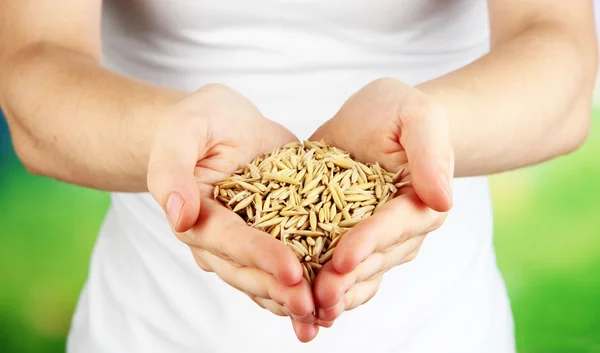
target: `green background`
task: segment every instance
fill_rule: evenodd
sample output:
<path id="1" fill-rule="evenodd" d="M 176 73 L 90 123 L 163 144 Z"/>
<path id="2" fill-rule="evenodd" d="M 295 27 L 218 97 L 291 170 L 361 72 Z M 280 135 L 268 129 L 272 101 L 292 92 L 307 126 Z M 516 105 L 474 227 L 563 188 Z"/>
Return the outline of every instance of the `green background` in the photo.
<path id="1" fill-rule="evenodd" d="M 495 240 L 499 264 L 507 284 L 515 317 L 519 352 L 537 353 L 568 352 L 600 352 L 600 109 L 596 109 L 588 142 L 575 153 L 534 167 L 491 177 L 495 210 L 496 230 Z M 86 277 L 88 261 L 96 235 L 109 202 L 107 194 L 64 184 L 44 178 L 31 176 L 22 168 L 14 156 L 5 127 L 0 129 L 0 252 L 0 352 L 64 352 L 65 338 L 77 298 Z"/>

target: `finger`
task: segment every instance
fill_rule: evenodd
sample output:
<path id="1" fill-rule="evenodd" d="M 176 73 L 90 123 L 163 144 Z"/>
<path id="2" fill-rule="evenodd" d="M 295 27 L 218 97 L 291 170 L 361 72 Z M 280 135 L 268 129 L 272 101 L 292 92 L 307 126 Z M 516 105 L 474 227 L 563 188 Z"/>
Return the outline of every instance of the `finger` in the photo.
<path id="1" fill-rule="evenodd" d="M 194 247 L 193 248 L 191 247 L 190 249 L 196 263 L 203 271 L 208 272 L 214 272 L 214 271 L 210 265 L 205 261 L 204 257 L 206 257 L 206 254 L 201 254 L 206 250 Z"/>
<path id="2" fill-rule="evenodd" d="M 379 288 L 382 279 L 382 275 L 379 275 L 366 282 L 360 282 L 356 284 L 346 293 L 344 297 L 344 301 L 345 311 L 349 311 L 354 309 L 369 302 L 376 294 Z"/>
<path id="3" fill-rule="evenodd" d="M 324 310 L 327 312 L 333 311 L 333 314 L 337 314 L 340 309 L 333 310 L 334 306 L 339 303 L 340 303 L 344 295 L 356 282 L 356 274 L 354 271 L 344 274 L 337 272 L 330 261 L 325 264 L 321 269 L 315 280 L 313 289 L 315 304 L 319 309 L 319 319 L 326 320 L 331 320 L 330 316 L 321 317 L 321 315 Z"/>
<path id="4" fill-rule="evenodd" d="M 307 343 L 313 340 L 318 334 L 319 328 L 316 324 L 305 324 L 292 319 L 292 323 L 294 331 L 297 337 L 300 342 Z"/>
<path id="5" fill-rule="evenodd" d="M 267 272 L 286 285 L 296 285 L 302 280 L 303 276 L 302 266 L 291 249 L 278 240 L 266 233 L 250 227 L 239 217 L 212 199 L 204 199 L 197 225 L 188 233 L 191 238 L 186 240 L 192 243 L 191 245 L 204 249 L 224 259 L 232 261 L 244 266 L 256 268 Z"/>
<path id="6" fill-rule="evenodd" d="M 426 236 L 426 234 L 420 234 L 422 235 L 415 236 L 400 244 L 394 247 L 387 252 L 376 252 L 367 257 L 367 259 L 358 265 L 354 271 L 356 283 L 368 281 L 384 273 L 397 266 L 399 266 L 415 259 Z"/>
<path id="7" fill-rule="evenodd" d="M 194 225 L 197 219 L 200 207 L 200 194 L 194 173 L 196 163 L 205 155 L 206 137 L 206 131 L 201 120 L 197 119 L 184 121 L 178 119 L 177 123 L 171 121 L 169 126 L 159 125 L 150 157 L 148 167 L 147 182 L 148 190 L 164 210 L 171 225 L 175 231 L 180 232 L 186 231 Z"/>
<path id="8" fill-rule="evenodd" d="M 293 286 L 286 286 L 272 276 L 258 269 L 249 267 L 237 267 L 229 262 L 206 251 L 198 251 L 193 249 L 194 257 L 198 257 L 205 263 L 224 281 L 231 286 L 249 295 L 261 298 L 270 299 L 288 309 L 295 317 L 309 320 L 314 310 L 314 303 L 311 289 L 308 283 L 304 280 Z"/>
<path id="9" fill-rule="evenodd" d="M 445 214 L 436 212 L 425 206 L 414 192 L 409 192 L 393 199 L 372 216 L 365 219 L 356 225 L 341 238 L 333 255 L 332 262 L 335 269 L 341 273 L 349 273 L 370 255 L 375 252 L 383 252 L 394 245 L 399 244 L 416 235 L 425 234 L 438 228 L 445 218 Z"/>
<path id="10" fill-rule="evenodd" d="M 425 235 L 420 235 L 414 237 L 384 253 L 380 252 L 376 252 L 370 255 L 351 272 L 346 274 L 342 274 L 334 270 L 331 264 L 324 266 L 315 280 L 314 291 L 315 303 L 318 308 L 330 308 L 341 301 L 344 295 L 357 283 L 368 281 L 386 272 L 392 268 L 413 260 L 417 255 Z"/>
<path id="11" fill-rule="evenodd" d="M 335 304 L 332 308 L 326 309 L 319 309 L 318 317 L 320 322 L 333 322 L 341 316 L 344 311 L 349 311 L 354 309 L 361 305 L 365 304 L 373 298 L 377 292 L 381 283 L 382 275 L 380 274 L 366 281 L 357 283 L 351 286 L 348 291 L 344 293 L 343 298 Z"/>
<path id="12" fill-rule="evenodd" d="M 281 305 L 272 300 L 263 298 L 255 297 L 251 295 L 247 296 L 258 305 L 264 309 L 265 309 L 276 315 L 281 316 L 289 316 L 289 314 L 285 308 Z"/>
<path id="13" fill-rule="evenodd" d="M 449 120 L 442 106 L 432 102 L 419 95 L 404 102 L 399 109 L 399 118 L 401 133 L 400 142 L 406 151 L 411 173 L 411 180 L 418 195 L 428 206 L 437 211 L 442 212 L 448 211 L 452 205 L 452 198 L 451 187 L 454 170 L 453 151 L 450 133 Z"/>
<path id="14" fill-rule="evenodd" d="M 323 309 L 319 308 L 318 313 L 318 317 L 319 321 L 326 322 L 332 322 L 336 320 L 343 312 L 345 309 L 344 301 L 343 298 L 332 307 L 327 309 Z"/>
<path id="15" fill-rule="evenodd" d="M 328 328 L 332 327 L 335 321 L 318 320 L 316 324 L 321 327 Z"/>
<path id="16" fill-rule="evenodd" d="M 307 315 L 303 317 L 299 317 L 290 312 L 285 306 L 279 304 L 273 300 L 259 297 L 255 297 L 248 293 L 246 293 L 250 299 L 264 309 L 268 310 L 276 315 L 281 316 L 287 316 L 291 317 L 295 320 L 305 324 L 314 324 L 317 320 L 315 316 L 311 314 Z"/>

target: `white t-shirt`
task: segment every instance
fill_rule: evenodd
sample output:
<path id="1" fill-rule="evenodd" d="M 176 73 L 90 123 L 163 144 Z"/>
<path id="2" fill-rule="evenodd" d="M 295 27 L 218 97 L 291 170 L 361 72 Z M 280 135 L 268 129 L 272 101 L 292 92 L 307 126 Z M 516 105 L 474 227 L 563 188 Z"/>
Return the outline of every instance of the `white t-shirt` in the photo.
<path id="1" fill-rule="evenodd" d="M 246 295 L 226 285 L 215 275 L 198 269 L 187 246 L 175 239 L 162 211 L 149 194 L 115 194 L 94 249 L 89 275 L 76 310 L 68 342 L 69 353 L 146 352 L 193 353 L 276 352 L 369 352 L 388 353 L 457 352 L 514 353 L 512 317 L 502 278 L 497 270 L 492 241 L 492 213 L 487 178 L 462 178 L 455 181 L 455 205 L 443 227 L 427 237 L 416 260 L 387 272 L 376 297 L 365 305 L 342 315 L 331 329 L 323 329 L 313 342 L 304 344 L 297 342 L 288 319 L 275 316 L 253 303 Z M 246 95 L 268 117 L 290 128 L 300 138 L 306 138 L 321 124 L 332 116 L 350 95 L 373 79 L 388 76 L 414 84 L 439 76 L 473 61 L 490 49 L 486 0 L 104 0 L 103 23 L 104 64 L 114 71 L 163 86 L 192 91 L 209 82 L 225 83 Z"/>

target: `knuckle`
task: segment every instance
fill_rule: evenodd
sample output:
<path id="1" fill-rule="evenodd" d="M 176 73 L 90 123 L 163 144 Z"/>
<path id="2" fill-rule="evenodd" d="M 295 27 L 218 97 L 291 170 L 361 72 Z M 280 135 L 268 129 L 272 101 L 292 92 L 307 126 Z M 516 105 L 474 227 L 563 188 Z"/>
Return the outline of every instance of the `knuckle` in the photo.
<path id="1" fill-rule="evenodd" d="M 417 248 L 406 255 L 404 259 L 403 263 L 407 263 L 413 261 L 417 256 L 419 252 L 419 248 Z"/>
<path id="2" fill-rule="evenodd" d="M 406 231 L 401 233 L 394 244 L 390 247 L 390 251 L 403 244 L 409 240 L 413 237 L 410 231 Z"/>
<path id="3" fill-rule="evenodd" d="M 232 278 L 228 281 L 229 285 L 239 291 L 245 292 L 243 288 L 239 277 L 237 276 L 232 276 Z"/>
<path id="4" fill-rule="evenodd" d="M 287 297 L 285 292 L 281 290 L 281 288 L 269 281 L 264 284 L 266 288 L 265 293 L 268 298 L 273 301 L 279 305 L 285 306 L 289 306 L 294 303 L 289 300 L 291 299 Z"/>
<path id="5" fill-rule="evenodd" d="M 360 266 L 365 268 L 361 269 L 360 273 L 355 279 L 352 284 L 368 282 L 377 277 L 388 270 L 391 265 L 391 255 L 387 252 L 377 252 L 369 256 L 365 262 Z"/>
<path id="6" fill-rule="evenodd" d="M 213 273 L 214 272 L 213 269 L 204 263 L 200 261 L 197 261 L 197 263 L 200 269 L 201 269 L 205 272 L 209 273 Z"/>
<path id="7" fill-rule="evenodd" d="M 207 265 L 209 264 L 204 260 L 203 255 L 204 251 L 200 249 L 196 249 L 192 251 L 194 256 L 195 261 L 199 268 L 206 272 L 210 273 L 214 272 L 214 271 L 211 266 Z"/>
<path id="8" fill-rule="evenodd" d="M 284 317 L 288 316 L 288 315 L 279 310 L 270 310 L 270 312 L 278 316 Z"/>
<path id="9" fill-rule="evenodd" d="M 274 306 L 270 311 L 274 314 L 278 316 L 285 317 L 289 316 L 289 314 L 288 313 L 284 311 L 282 307 L 277 305 L 278 306 Z"/>
<path id="10" fill-rule="evenodd" d="M 443 218 L 445 217 L 436 217 L 432 225 L 434 230 L 440 228 L 443 224 L 445 219 Z"/>
<path id="11" fill-rule="evenodd" d="M 361 305 L 363 305 L 367 303 L 372 299 L 374 298 L 378 291 L 382 278 L 382 274 L 380 274 L 380 275 L 374 278 L 373 279 L 373 286 L 371 291 L 367 296 Z"/>
<path id="12" fill-rule="evenodd" d="M 232 266 L 238 269 L 239 269 L 246 267 L 238 263 L 231 259 L 225 259 L 225 261 L 226 261 Z"/>
<path id="13" fill-rule="evenodd" d="M 266 305 L 264 304 L 262 299 L 251 295 L 247 293 L 246 293 L 250 299 L 254 302 L 260 307 L 263 309 L 267 309 Z"/>
<path id="14" fill-rule="evenodd" d="M 393 268 L 394 266 L 394 262 L 390 254 L 386 256 L 383 256 L 381 269 L 373 276 L 371 276 L 370 280 L 374 279 Z"/>
<path id="15" fill-rule="evenodd" d="M 363 282 L 368 282 L 373 280 L 381 276 L 386 272 L 390 270 L 393 266 L 389 265 L 384 265 L 386 266 L 381 268 L 381 269 L 374 273 L 370 276 L 366 278 L 365 278 Z"/>
<path id="16" fill-rule="evenodd" d="M 348 311 L 352 310 L 358 306 L 356 302 L 356 287 L 354 287 L 348 291 L 344 296 L 344 311 Z"/>
<path id="17" fill-rule="evenodd" d="M 431 232 L 440 228 L 444 223 L 447 217 L 447 213 L 437 213 L 437 211 L 434 215 L 431 225 L 428 230 L 427 232 Z"/>
<path id="18" fill-rule="evenodd" d="M 383 251 L 384 255 L 385 253 L 389 253 L 395 249 L 400 245 L 400 238 L 396 240 L 395 240 L 393 244 L 384 249 Z"/>

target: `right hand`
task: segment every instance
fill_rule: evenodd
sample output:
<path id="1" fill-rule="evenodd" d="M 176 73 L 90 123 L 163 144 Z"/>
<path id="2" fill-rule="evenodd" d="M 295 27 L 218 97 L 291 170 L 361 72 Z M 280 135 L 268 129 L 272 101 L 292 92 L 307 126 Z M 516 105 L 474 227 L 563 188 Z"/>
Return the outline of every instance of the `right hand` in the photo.
<path id="1" fill-rule="evenodd" d="M 315 309 L 310 285 L 303 277 L 303 270 L 292 250 L 266 233 L 249 227 L 240 217 L 215 201 L 212 196 L 213 184 L 229 176 L 236 170 L 260 154 L 269 152 L 297 139 L 291 132 L 280 125 L 265 118 L 253 104 L 237 92 L 223 85 L 211 84 L 203 87 L 174 106 L 157 124 L 154 145 L 149 157 L 148 190 L 164 210 L 176 236 L 189 247 L 198 266 L 207 272 L 214 272 L 225 282 L 246 294 L 259 305 L 278 315 L 290 316 L 299 341 L 311 341 L 318 332 L 313 313 Z"/>

